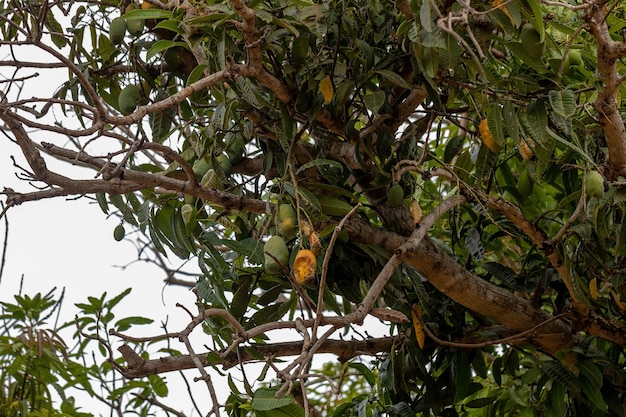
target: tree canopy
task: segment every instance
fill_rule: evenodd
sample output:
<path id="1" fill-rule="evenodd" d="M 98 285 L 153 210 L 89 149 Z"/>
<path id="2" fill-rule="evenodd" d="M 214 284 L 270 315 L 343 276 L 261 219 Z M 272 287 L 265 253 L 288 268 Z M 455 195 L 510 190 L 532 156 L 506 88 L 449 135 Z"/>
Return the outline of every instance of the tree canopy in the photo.
<path id="1" fill-rule="evenodd" d="M 15 304 L 5 303 L 4 320 L 20 321 L 21 334 L 4 339 L 0 352 L 9 364 L 16 352 L 30 352 L 34 361 L 15 362 L 0 385 L 0 415 L 26 415 L 44 407 L 71 415 L 80 414 L 66 398 L 60 407 L 42 400 L 50 377 L 62 389 L 77 386 L 98 398 L 86 379 L 125 378 L 104 402 L 135 394 L 124 411 L 180 413 L 159 398 L 167 393 L 164 373 L 195 368 L 211 399 L 206 415 L 386 415 L 390 416 L 465 415 L 584 416 L 624 415 L 626 323 L 626 133 L 621 109 L 624 92 L 626 7 L 619 1 L 495 0 L 491 2 L 435 0 L 285 0 L 66 2 L 3 0 L 0 9 L 2 92 L 0 111 L 3 136 L 18 146 L 28 166 L 14 164 L 24 189 L 4 189 L 4 213 L 23 204 L 45 204 L 46 198 L 81 197 L 95 199 L 105 214 L 120 216 L 112 237 L 121 241 L 132 228 L 140 253 L 168 271 L 168 284 L 192 286 L 198 297 L 186 328 L 150 337 L 135 337 L 133 326 L 149 322 L 150 316 L 114 320 L 121 298 L 91 297 L 75 322 L 77 348 L 61 350 L 53 330 L 41 330 L 39 316 L 55 305 L 52 295 L 17 296 Z M 229 398 L 218 398 L 211 375 L 252 362 L 266 364 L 259 381 L 229 381 Z M 82 360 L 93 343 L 99 347 L 103 360 L 80 378 Z M 370 336 L 362 325 L 368 315 L 388 325 L 388 336 Z M 311 362 L 320 353 L 332 353 L 338 361 L 317 370 Z M 185 352 L 164 348 L 148 359 L 151 347 L 182 340 Z M 12 390 L 8 381 L 28 374 L 32 389 Z M 65 370 L 35 363 L 46 360 L 73 363 Z M 193 330 L 207 334 L 203 345 L 194 345 L 189 337 Z M 276 331 L 291 331 L 293 342 L 276 342 Z M 192 274 L 179 265 L 198 265 Z"/>

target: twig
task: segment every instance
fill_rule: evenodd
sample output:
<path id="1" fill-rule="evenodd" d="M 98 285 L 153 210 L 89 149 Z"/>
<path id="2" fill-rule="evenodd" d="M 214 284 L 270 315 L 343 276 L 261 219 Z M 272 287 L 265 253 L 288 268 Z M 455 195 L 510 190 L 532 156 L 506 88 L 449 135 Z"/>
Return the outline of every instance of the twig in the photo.
<path id="1" fill-rule="evenodd" d="M 314 341 L 317 335 L 317 331 L 322 315 L 323 315 L 324 303 L 323 299 L 327 276 L 329 263 L 337 237 L 343 228 L 348 219 L 361 207 L 361 203 L 359 203 L 349 211 L 335 228 L 332 235 L 324 256 L 322 267 L 322 271 L 319 285 L 318 298 L 315 321 L 313 326 L 312 335 Z"/>
<path id="2" fill-rule="evenodd" d="M 565 234 L 574 224 L 576 220 L 582 212 L 585 204 L 585 195 L 583 194 L 579 200 L 576 208 L 565 224 L 561 228 L 552 239 L 547 242 L 547 245 L 552 246 L 556 245 L 556 243 L 562 239 Z"/>
<path id="3" fill-rule="evenodd" d="M 495 340 L 493 340 L 477 343 L 471 343 L 451 342 L 440 339 L 426 326 L 421 317 L 417 317 L 422 328 L 429 337 L 440 345 L 461 348 L 470 349 L 479 348 L 496 345 L 520 341 L 530 336 L 542 327 L 552 322 L 560 319 L 566 316 L 564 312 L 548 319 L 541 323 L 529 329 L 511 336 Z"/>

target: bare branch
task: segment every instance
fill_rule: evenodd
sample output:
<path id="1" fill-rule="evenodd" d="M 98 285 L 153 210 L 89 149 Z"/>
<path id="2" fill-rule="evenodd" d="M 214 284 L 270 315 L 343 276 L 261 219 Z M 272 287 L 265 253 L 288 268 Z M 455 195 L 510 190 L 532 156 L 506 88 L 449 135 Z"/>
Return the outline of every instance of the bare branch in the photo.
<path id="1" fill-rule="evenodd" d="M 323 342 L 317 349 L 317 353 L 326 353 L 336 355 L 340 361 L 344 362 L 359 355 L 374 355 L 389 352 L 393 346 L 400 346 L 405 339 L 403 335 L 393 337 L 373 338 L 365 340 L 353 340 L 349 341 L 329 339 Z M 231 352 L 217 364 L 208 360 L 208 353 L 196 354 L 203 366 L 213 366 L 222 365 L 226 370 L 238 364 L 259 361 L 249 352 L 254 351 L 266 356 L 281 357 L 299 355 L 303 349 L 304 341 L 296 341 L 273 344 L 252 344 L 248 346 L 239 346 L 235 352 Z M 122 374 L 128 378 L 137 378 L 174 371 L 195 368 L 195 364 L 189 355 L 177 356 L 146 360 L 136 366 L 130 366 L 122 370 Z"/>

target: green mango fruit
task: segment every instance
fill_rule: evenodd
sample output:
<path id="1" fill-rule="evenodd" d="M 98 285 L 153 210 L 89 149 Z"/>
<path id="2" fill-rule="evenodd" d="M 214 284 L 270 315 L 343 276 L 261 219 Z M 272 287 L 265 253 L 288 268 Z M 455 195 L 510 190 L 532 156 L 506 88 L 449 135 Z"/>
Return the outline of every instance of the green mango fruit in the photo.
<path id="1" fill-rule="evenodd" d="M 571 49 L 568 54 L 563 65 L 563 74 L 572 77 L 576 75 L 580 70 L 584 70 L 584 65 L 581 52 L 579 50 Z"/>
<path id="2" fill-rule="evenodd" d="M 282 273 L 283 269 L 282 265 L 287 265 L 289 260 L 289 251 L 285 242 L 281 236 L 273 236 L 264 244 L 264 266 L 266 271 L 270 274 L 277 275 Z"/>
<path id="3" fill-rule="evenodd" d="M 297 214 L 294 208 L 289 204 L 280 204 L 277 211 L 277 229 L 280 234 L 287 237 L 291 237 L 295 235 L 296 231 L 297 223 Z"/>
<path id="4" fill-rule="evenodd" d="M 126 28 L 129 34 L 133 36 L 138 36 L 142 34 L 144 30 L 145 25 L 145 21 L 142 19 L 132 19 L 127 21 L 127 23 Z"/>
<path id="5" fill-rule="evenodd" d="M 541 58 L 543 54 L 545 45 L 540 40 L 540 34 L 530 23 L 526 23 L 522 28 L 520 34 L 520 39 L 523 47 L 530 57 L 537 59 Z"/>
<path id="6" fill-rule="evenodd" d="M 141 93 L 139 88 L 135 85 L 128 85 L 122 89 L 118 97 L 118 103 L 120 111 L 123 115 L 128 115 L 134 112 L 137 107 L 141 97 Z"/>
<path id="7" fill-rule="evenodd" d="M 590 171 L 586 177 L 586 185 L 587 193 L 596 198 L 601 199 L 603 196 L 606 188 L 605 185 L 605 180 L 603 176 L 599 172 L 595 171 Z"/>
<path id="8" fill-rule="evenodd" d="M 232 167 L 232 163 L 229 158 L 227 154 L 221 154 L 217 156 L 217 160 L 220 164 L 221 167 L 223 171 L 226 175 L 230 174 Z"/>
<path id="9" fill-rule="evenodd" d="M 115 228 L 113 234 L 115 240 L 117 241 L 121 241 L 125 236 L 125 229 L 123 225 L 122 224 L 118 224 Z"/>
<path id="10" fill-rule="evenodd" d="M 582 55 L 580 51 L 575 49 L 571 49 L 568 54 L 566 64 L 569 64 L 569 66 L 574 66 L 579 65 L 583 63 L 582 59 Z"/>
<path id="11" fill-rule="evenodd" d="M 389 188 L 387 195 L 387 205 L 392 208 L 396 208 L 401 205 L 404 198 L 404 192 L 402 187 L 400 184 L 396 184 Z"/>
<path id="12" fill-rule="evenodd" d="M 121 18 L 116 18 L 111 21 L 109 31 L 109 37 L 112 44 L 117 45 L 123 42 L 127 26 L 126 20 Z"/>
<path id="13" fill-rule="evenodd" d="M 521 195 L 525 198 L 529 196 L 532 192 L 533 187 L 534 183 L 530 177 L 527 170 L 523 170 L 520 174 L 518 180 L 517 187 Z"/>

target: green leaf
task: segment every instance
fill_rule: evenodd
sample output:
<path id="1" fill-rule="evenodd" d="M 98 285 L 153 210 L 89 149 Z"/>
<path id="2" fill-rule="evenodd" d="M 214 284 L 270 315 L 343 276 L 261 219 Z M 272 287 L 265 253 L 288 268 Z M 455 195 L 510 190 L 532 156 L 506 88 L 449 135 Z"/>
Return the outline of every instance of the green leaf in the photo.
<path id="1" fill-rule="evenodd" d="M 353 207 L 348 203 L 344 201 L 337 198 L 325 196 L 318 196 L 317 198 L 319 202 L 322 213 L 328 216 L 344 216 L 350 212 Z"/>
<path id="2" fill-rule="evenodd" d="M 466 352 L 461 349 L 457 349 L 454 354 L 452 371 L 454 379 L 455 395 L 455 402 L 460 402 L 466 395 L 470 383 L 471 371 Z"/>
<path id="3" fill-rule="evenodd" d="M 445 47 L 439 50 L 440 63 L 441 67 L 447 69 L 451 70 L 456 68 L 459 64 L 461 56 L 462 50 L 457 41 L 451 34 L 445 33 L 443 36 L 445 43 Z"/>
<path id="4" fill-rule="evenodd" d="M 586 395 L 596 408 L 603 412 L 607 411 L 608 407 L 604 399 L 600 390 L 596 387 L 592 381 L 583 374 L 583 377 L 578 380 L 582 393 Z"/>
<path id="5" fill-rule="evenodd" d="M 574 115 L 576 111 L 576 99 L 573 91 L 569 90 L 565 90 L 557 91 L 553 90 L 549 92 L 549 100 L 552 108 L 554 112 L 563 117 L 566 118 L 570 117 Z"/>
<path id="6" fill-rule="evenodd" d="M 168 386 L 163 377 L 156 375 L 149 375 L 148 379 L 153 391 L 157 396 L 162 398 L 167 396 L 169 392 Z"/>
<path id="7" fill-rule="evenodd" d="M 541 362 L 539 364 L 542 370 L 553 379 L 558 382 L 574 392 L 578 392 L 580 389 L 579 381 L 574 374 L 569 371 L 558 361 L 552 360 L 553 361 Z M 584 380 L 581 377 L 580 381 Z"/>
<path id="8" fill-rule="evenodd" d="M 489 406 L 494 404 L 498 398 L 499 397 L 492 396 L 491 397 L 487 397 L 475 399 L 471 400 L 464 404 L 464 407 L 473 408 L 481 408 Z"/>
<path id="9" fill-rule="evenodd" d="M 567 402 L 566 393 L 563 385 L 559 383 L 554 383 L 551 388 L 549 392 L 549 402 L 551 410 L 553 413 L 554 417 L 565 417 L 567 414 Z"/>
<path id="10" fill-rule="evenodd" d="M 119 320 L 115 323 L 115 327 L 116 327 L 118 331 L 125 331 L 129 329 L 133 325 L 142 325 L 154 323 L 152 319 L 138 316 L 132 316 L 128 317 Z"/>
<path id="11" fill-rule="evenodd" d="M 98 203 L 99 207 L 100 207 L 104 214 L 108 214 L 108 204 L 107 200 L 106 195 L 105 193 L 96 193 L 96 199 Z"/>
<path id="12" fill-rule="evenodd" d="M 299 37 L 300 35 L 300 31 L 286 19 L 278 18 L 273 16 L 272 19 L 272 23 L 276 24 L 276 25 L 285 29 L 295 37 Z M 256 13 L 261 12 L 261 10 L 256 10 Z"/>
<path id="13" fill-rule="evenodd" d="M 146 60 L 149 60 L 158 54 L 162 53 L 171 48 L 178 46 L 187 47 L 187 44 L 184 42 L 177 42 L 169 40 L 163 39 L 165 40 L 160 40 L 154 43 L 146 53 Z"/>
<path id="14" fill-rule="evenodd" d="M 540 38 L 540 42 L 544 42 L 545 36 L 545 30 L 543 17 L 543 13 L 539 0 L 522 0 L 518 3 L 521 7 L 521 11 L 524 16 L 528 19 L 537 32 L 539 32 Z"/>
<path id="15" fill-rule="evenodd" d="M 132 10 L 125 14 L 121 17 L 127 20 L 152 19 L 170 19 L 174 17 L 171 11 L 169 11 L 157 8 L 152 8 L 148 9 L 138 9 Z"/>
<path id="16" fill-rule="evenodd" d="M 386 95 L 384 91 L 381 90 L 365 95 L 364 101 L 368 110 L 374 114 L 378 114 L 379 109 L 384 103 L 386 99 Z"/>
<path id="17" fill-rule="evenodd" d="M 464 141 L 464 136 L 458 135 L 451 138 L 446 145 L 444 152 L 443 161 L 446 163 L 450 163 L 454 157 L 458 155 L 462 148 Z"/>
<path id="18" fill-rule="evenodd" d="M 297 193 L 300 199 L 300 202 L 308 208 L 313 210 L 314 213 L 321 213 L 321 206 L 319 201 L 316 196 L 306 189 L 299 185 Z M 291 196 L 295 198 L 296 191 L 291 183 L 286 182 L 284 185 L 285 189 Z"/>
<path id="19" fill-rule="evenodd" d="M 149 123 L 152 133 L 152 140 L 156 143 L 162 143 L 169 137 L 171 133 L 172 121 L 171 121 L 173 117 L 172 112 L 169 110 L 165 112 L 150 113 L 148 117 Z"/>
<path id="20" fill-rule="evenodd" d="M 236 290 L 233 296 L 232 300 L 230 304 L 230 311 L 232 316 L 238 319 L 242 318 L 246 311 L 248 307 L 248 303 L 250 299 L 250 289 L 251 283 L 248 281 L 246 281 Z"/>
<path id="21" fill-rule="evenodd" d="M 520 141 L 519 128 L 519 123 L 516 112 L 514 104 L 510 101 L 505 101 L 502 111 L 502 115 L 506 122 L 504 125 L 508 134 L 513 138 L 516 143 Z"/>
<path id="22" fill-rule="evenodd" d="M 396 73 L 388 70 L 376 70 L 374 72 L 382 76 L 391 82 L 396 85 L 407 89 L 411 89 L 412 87 L 411 86 L 406 80 Z"/>
<path id="23" fill-rule="evenodd" d="M 348 364 L 349 367 L 357 370 L 366 380 L 371 387 L 375 386 L 376 382 L 376 375 L 365 365 L 366 364 L 353 362 Z"/>
<path id="24" fill-rule="evenodd" d="M 545 139 L 545 134 L 548 123 L 548 117 L 543 100 L 533 100 L 526 107 L 525 117 L 523 121 L 532 138 L 541 142 Z"/>
<path id="25" fill-rule="evenodd" d="M 514 271 L 510 268 L 506 266 L 496 262 L 487 262 L 484 266 L 487 271 L 497 280 L 504 284 L 509 288 L 513 290 L 519 289 Z"/>
<path id="26" fill-rule="evenodd" d="M 495 142 L 501 147 L 505 143 L 504 132 L 504 120 L 501 107 L 498 103 L 494 105 L 492 105 L 487 115 L 487 122 L 489 130 Z"/>
<path id="27" fill-rule="evenodd" d="M 498 154 L 490 150 L 486 145 L 482 144 L 480 147 L 478 155 L 476 159 L 475 175 L 478 179 L 482 179 L 487 177 L 490 175 L 498 160 Z"/>
<path id="28" fill-rule="evenodd" d="M 428 1 L 423 1 L 420 10 L 420 21 L 422 28 L 428 32 L 433 32 L 436 26 L 435 26 L 431 7 L 431 3 Z"/>
<path id="29" fill-rule="evenodd" d="M 154 30 L 159 29 L 164 29 L 172 32 L 178 34 L 183 34 L 185 33 L 183 29 L 181 29 L 180 25 L 181 21 L 174 19 L 166 19 L 168 20 L 163 20 L 159 21 L 157 25 L 154 28 Z"/>
<path id="30" fill-rule="evenodd" d="M 314 159 L 300 166 L 296 172 L 298 174 L 312 167 L 327 166 L 327 167 L 336 168 L 343 171 L 343 165 L 340 163 L 334 160 L 319 158 L 321 159 Z"/>
<path id="31" fill-rule="evenodd" d="M 238 241 L 226 239 L 222 240 L 222 244 L 239 253 L 240 254 L 248 257 L 248 261 L 253 264 L 259 264 L 263 263 L 263 244 L 253 238 L 248 238 Z"/>
<path id="32" fill-rule="evenodd" d="M 284 396 L 280 398 L 276 398 L 277 391 L 272 389 L 264 388 L 259 388 L 254 394 L 251 406 L 252 410 L 263 411 L 267 411 L 277 409 L 293 403 L 293 397 L 289 395 Z"/>
<path id="33" fill-rule="evenodd" d="M 578 368 L 583 377 L 587 379 L 590 383 L 594 390 L 600 391 L 603 385 L 604 379 L 601 371 L 597 365 L 590 361 L 586 361 L 577 363 Z"/>
<path id="34" fill-rule="evenodd" d="M 105 303 L 104 304 L 105 307 L 110 310 L 112 309 L 124 299 L 132 290 L 132 288 L 127 288 L 127 289 L 123 291 L 119 294 L 110 300 Z M 106 292 L 103 296 L 103 300 L 106 295 Z"/>

